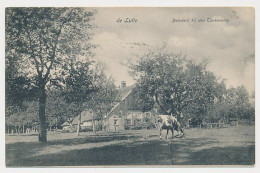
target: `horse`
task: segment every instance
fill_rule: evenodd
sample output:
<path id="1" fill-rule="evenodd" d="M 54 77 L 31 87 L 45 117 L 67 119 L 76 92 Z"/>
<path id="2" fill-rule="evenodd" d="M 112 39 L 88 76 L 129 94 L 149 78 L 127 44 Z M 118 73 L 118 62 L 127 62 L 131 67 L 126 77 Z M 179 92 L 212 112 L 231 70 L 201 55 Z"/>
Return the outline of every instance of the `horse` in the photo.
<path id="1" fill-rule="evenodd" d="M 168 139 L 168 133 L 170 129 L 172 132 L 172 138 L 174 138 L 174 131 L 175 129 L 178 133 L 178 136 L 180 136 L 181 132 L 184 136 L 184 130 L 185 129 L 181 128 L 181 125 L 174 116 L 166 115 L 158 115 L 159 119 L 158 120 L 158 126 L 160 134 L 160 139 L 162 139 L 162 138 L 161 134 L 163 129 L 167 130 L 166 139 Z"/>

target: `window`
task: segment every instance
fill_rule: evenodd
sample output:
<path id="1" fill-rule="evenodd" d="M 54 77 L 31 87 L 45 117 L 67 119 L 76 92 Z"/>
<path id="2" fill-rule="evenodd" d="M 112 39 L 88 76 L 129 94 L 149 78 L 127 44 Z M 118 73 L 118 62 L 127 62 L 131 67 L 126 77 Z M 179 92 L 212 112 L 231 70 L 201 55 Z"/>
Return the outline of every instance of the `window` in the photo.
<path id="1" fill-rule="evenodd" d="M 146 117 L 151 117 L 151 114 L 148 112 L 145 113 Z"/>
<path id="2" fill-rule="evenodd" d="M 114 125 L 118 125 L 118 119 L 114 119 Z"/>

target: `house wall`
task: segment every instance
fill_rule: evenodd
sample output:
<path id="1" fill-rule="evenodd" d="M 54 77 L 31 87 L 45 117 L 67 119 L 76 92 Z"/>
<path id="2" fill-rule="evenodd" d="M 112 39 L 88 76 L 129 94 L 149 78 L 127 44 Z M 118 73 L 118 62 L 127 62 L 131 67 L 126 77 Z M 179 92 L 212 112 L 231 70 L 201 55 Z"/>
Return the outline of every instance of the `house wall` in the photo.
<path id="1" fill-rule="evenodd" d="M 111 115 L 113 116 L 109 117 L 106 129 L 108 130 L 106 131 L 120 131 L 124 130 L 124 121 L 123 117 L 119 117 L 116 115 Z"/>
<path id="2" fill-rule="evenodd" d="M 84 122 L 79 126 L 84 127 L 92 127 L 92 122 L 90 121 L 86 121 L 88 122 Z"/>
<path id="3" fill-rule="evenodd" d="M 116 131 L 125 130 L 125 123 L 129 122 L 130 119 L 130 122 L 131 126 L 133 126 L 136 120 L 137 121 L 144 121 L 144 117 L 146 116 L 146 113 L 143 113 L 140 106 L 136 100 L 137 96 L 135 92 L 131 92 L 124 100 L 120 102 L 120 104 L 116 106 L 108 116 L 108 118 L 103 121 L 103 126 L 105 131 Z M 153 117 L 151 112 L 146 112 L 149 113 L 151 116 L 151 122 L 153 122 Z M 116 123 L 115 125 L 115 120 L 117 120 Z"/>
<path id="4" fill-rule="evenodd" d="M 81 126 L 81 129 L 93 129 L 93 125 L 92 120 L 88 120 L 90 121 L 86 121 L 82 122 L 80 126 Z M 99 130 L 103 129 L 102 128 L 101 125 L 102 127 L 102 121 L 98 120 L 94 120 L 95 127 L 96 131 Z"/>
<path id="5" fill-rule="evenodd" d="M 92 127 L 92 122 L 90 121 L 84 121 L 86 122 L 82 122 L 80 125 L 81 130 L 86 129 L 92 129 L 93 125 Z"/>
<path id="6" fill-rule="evenodd" d="M 148 114 L 151 116 L 150 121 L 150 122 L 154 122 L 154 120 L 153 116 L 151 112 L 146 112 L 144 113 L 140 111 L 136 110 L 134 111 L 128 111 L 125 115 L 121 116 L 115 115 L 117 114 L 112 115 L 108 118 L 103 121 L 103 130 L 108 131 L 114 132 L 115 131 L 120 131 L 125 130 L 125 126 L 127 123 L 131 126 L 133 127 L 137 121 L 142 122 L 146 120 L 144 119 L 147 115 Z"/>
<path id="7" fill-rule="evenodd" d="M 65 131 L 69 130 L 70 126 L 64 126 L 63 125 L 62 130 Z"/>

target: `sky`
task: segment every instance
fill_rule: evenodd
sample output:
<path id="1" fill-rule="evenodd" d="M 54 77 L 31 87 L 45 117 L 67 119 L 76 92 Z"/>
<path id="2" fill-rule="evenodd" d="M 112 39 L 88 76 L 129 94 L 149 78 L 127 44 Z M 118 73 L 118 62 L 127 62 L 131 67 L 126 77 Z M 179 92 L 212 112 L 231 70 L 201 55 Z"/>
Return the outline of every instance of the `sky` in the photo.
<path id="1" fill-rule="evenodd" d="M 209 59 L 208 70 L 213 72 L 218 77 L 226 80 L 227 87 L 243 85 L 247 88 L 250 93 L 254 91 L 255 81 L 255 62 L 254 57 L 255 51 L 254 8 L 184 8 L 178 7 L 176 8 L 94 8 L 97 12 L 94 17 L 94 22 L 97 27 L 94 32 L 93 39 L 93 43 L 99 45 L 94 51 L 98 60 L 103 62 L 106 66 L 106 72 L 114 78 L 117 86 L 122 81 L 126 81 L 127 85 L 131 85 L 135 83 L 128 73 L 127 60 L 136 58 L 136 55 L 141 56 L 146 54 L 149 50 L 161 47 L 166 43 L 166 49 L 171 52 L 184 55 L 193 60 L 200 61 L 205 58 Z M 124 22 L 127 18 L 136 22 Z"/>

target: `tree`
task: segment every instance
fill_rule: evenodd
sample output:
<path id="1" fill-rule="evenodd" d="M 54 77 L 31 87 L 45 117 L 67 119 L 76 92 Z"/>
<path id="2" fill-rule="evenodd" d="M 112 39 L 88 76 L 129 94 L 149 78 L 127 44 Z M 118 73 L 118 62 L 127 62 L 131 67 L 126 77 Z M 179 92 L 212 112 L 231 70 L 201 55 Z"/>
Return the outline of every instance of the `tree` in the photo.
<path id="1" fill-rule="evenodd" d="M 70 119 L 76 116 L 79 108 L 73 103 L 70 103 L 66 101 L 60 90 L 56 89 L 52 89 L 48 91 L 48 97 L 46 101 L 46 115 L 47 121 L 49 128 L 53 128 L 51 127 L 57 128 L 61 126 L 61 124 Z"/>
<path id="2" fill-rule="evenodd" d="M 206 71 L 207 61 L 203 61 L 199 63 L 196 63 L 180 55 L 173 54 L 168 52 L 163 49 L 160 49 L 156 51 L 152 51 L 140 58 L 136 64 L 131 64 L 130 68 L 132 76 L 136 79 L 138 88 L 140 92 L 140 97 L 145 106 L 144 110 L 148 110 L 153 108 L 156 103 L 160 107 L 161 113 L 178 115 L 177 116 L 179 120 L 183 116 L 184 111 L 188 106 L 192 105 L 198 109 L 203 109 L 209 101 L 214 102 L 214 91 L 216 83 L 216 79 L 213 73 Z"/>
<path id="3" fill-rule="evenodd" d="M 34 122 L 38 122 L 38 117 L 37 119 L 38 111 L 37 113 L 38 107 L 38 106 L 36 102 L 34 101 L 24 101 L 22 105 L 22 107 L 18 106 L 14 107 L 11 107 L 11 111 L 9 113 L 7 109 L 6 112 L 8 112 L 8 115 L 6 117 L 6 125 L 9 126 L 14 126 L 18 128 L 19 129 L 22 127 L 23 134 L 25 131 L 25 127 L 32 127 L 34 124 Z M 18 130 L 16 129 L 15 129 L 16 131 Z"/>
<path id="4" fill-rule="evenodd" d="M 230 115 L 230 118 L 240 118 L 250 119 L 250 115 L 251 117 L 252 115 L 250 108 L 252 109 L 252 107 L 249 101 L 249 94 L 244 86 L 237 86 L 239 87 L 235 88 L 232 87 L 227 90 L 226 97 L 226 102 L 229 106 L 233 108 L 232 115 Z"/>
<path id="5" fill-rule="evenodd" d="M 65 86 L 64 86 L 62 90 L 62 94 L 67 102 L 72 103 L 73 103 L 77 106 L 78 110 L 74 113 L 78 114 L 79 118 L 77 119 L 79 119 L 77 127 L 77 135 L 79 135 L 81 119 L 81 112 L 85 109 L 87 108 L 86 103 L 90 100 L 92 99 L 91 94 L 97 91 L 97 89 L 93 81 L 94 75 L 94 73 L 92 69 L 90 69 L 91 62 L 84 63 L 80 62 L 76 62 L 76 63 L 71 62 L 69 66 L 65 68 L 69 73 L 69 74 L 63 81 Z"/>
<path id="6" fill-rule="evenodd" d="M 237 119 L 246 119 L 250 121 L 254 120 L 254 108 L 252 104 L 250 104 L 249 99 L 249 95 L 247 91 L 244 86 L 239 86 L 236 88 L 230 87 L 232 88 L 227 89 L 222 100 L 217 100 L 217 101 L 210 109 L 209 107 L 207 119 L 211 121 L 211 122 L 215 122 L 221 120 L 221 119 L 227 123 L 231 123 L 229 122 L 233 119 L 239 120 Z"/>
<path id="7" fill-rule="evenodd" d="M 35 81 L 34 82 L 37 87 L 37 95 L 39 103 L 39 142 L 47 142 L 46 121 L 45 111 L 46 107 L 46 100 L 47 96 L 46 91 L 46 86 L 61 78 L 60 70 L 68 61 L 68 59 L 73 59 L 80 58 L 84 60 L 84 56 L 88 55 L 91 45 L 87 42 L 90 38 L 88 33 L 91 27 L 89 23 L 93 16 L 93 12 L 88 12 L 82 8 L 6 8 L 6 45 L 7 55 L 10 55 L 12 51 L 19 56 L 19 59 L 22 59 L 22 63 L 15 65 L 19 65 L 21 70 L 18 72 L 30 76 L 34 76 Z"/>
<path id="8" fill-rule="evenodd" d="M 37 89 L 32 83 L 32 79 L 22 76 L 14 76 L 16 77 L 8 78 L 7 76 L 6 81 L 6 102 L 7 106 L 11 106 L 11 107 L 15 106 L 19 106 L 21 109 L 23 106 L 23 102 L 26 101 L 31 101 L 36 98 Z"/>
<path id="9" fill-rule="evenodd" d="M 20 59 L 14 53 L 10 52 L 7 51 L 6 56 L 7 57 L 5 61 L 5 85 L 6 83 L 5 92 L 6 116 L 10 116 L 15 113 L 19 112 L 25 109 L 24 101 L 31 101 L 35 99 L 37 90 L 36 86 L 32 83 L 33 79 L 22 75 L 18 73 L 18 68 L 16 64 L 17 64 L 21 63 Z"/>
<path id="10" fill-rule="evenodd" d="M 103 65 L 99 63 L 95 64 L 93 61 L 86 63 L 78 63 L 74 64 L 72 63 L 66 68 L 70 74 L 65 78 L 64 83 L 63 91 L 62 92 L 67 102 L 77 104 L 77 112 L 79 121 L 77 127 L 77 135 L 79 135 L 81 119 L 81 112 L 85 109 L 92 109 L 99 118 L 100 118 L 112 108 L 112 103 L 114 103 L 118 92 L 117 91 L 113 80 L 105 75 Z M 93 120 L 98 117 L 92 117 Z"/>
<path id="11" fill-rule="evenodd" d="M 214 105 L 217 101 L 221 101 L 224 99 L 224 95 L 226 91 L 226 87 L 224 81 L 219 82 L 219 78 L 218 80 L 213 73 L 208 71 L 204 68 L 196 72 L 196 71 L 193 70 L 189 70 L 189 75 L 192 76 L 196 75 L 199 76 L 197 82 L 198 82 L 195 86 L 194 84 L 194 88 L 198 93 L 196 99 L 191 102 L 185 107 L 183 111 L 184 113 L 189 115 L 190 116 L 186 118 L 192 118 L 194 122 L 200 123 L 201 125 L 203 121 L 208 119 L 209 111 Z M 191 65 L 195 67 L 199 65 L 192 64 Z"/>
<path id="12" fill-rule="evenodd" d="M 141 98 L 144 98 L 149 101 L 150 105 L 148 104 L 145 109 L 150 108 L 156 103 L 160 108 L 162 112 L 170 114 L 172 113 L 177 114 L 178 110 L 177 106 L 173 106 L 176 96 L 176 94 L 182 91 L 177 92 L 179 88 L 182 76 L 183 78 L 183 72 L 182 65 L 183 67 L 183 62 L 180 56 L 166 53 L 160 50 L 157 52 L 150 52 L 146 55 L 142 57 L 137 64 L 132 64 L 130 68 L 132 71 L 132 76 L 134 76 L 137 81 L 137 87 L 140 91 Z M 171 86 L 176 85 L 177 86 Z"/>
<path id="13" fill-rule="evenodd" d="M 114 79 L 111 77 L 107 77 L 105 74 L 104 69 L 104 65 L 101 63 L 97 63 L 95 67 L 93 81 L 95 85 L 96 91 L 95 93 L 92 93 L 91 98 L 88 102 L 88 107 L 93 109 L 92 110 L 100 117 L 97 118 L 102 118 L 102 116 L 109 112 L 117 101 L 119 96 L 119 92 L 114 83 Z"/>
<path id="14" fill-rule="evenodd" d="M 97 63 L 94 72 L 94 81 L 96 89 L 96 92 L 92 93 L 87 103 L 87 107 L 92 109 L 97 117 L 92 117 L 93 130 L 95 133 L 95 125 L 94 120 L 95 118 L 100 119 L 110 111 L 114 105 L 118 100 L 119 96 L 119 92 L 116 87 L 114 83 L 114 81 L 112 77 L 107 77 L 104 72 L 104 65 L 101 63 Z"/>

